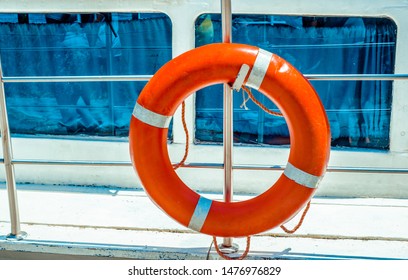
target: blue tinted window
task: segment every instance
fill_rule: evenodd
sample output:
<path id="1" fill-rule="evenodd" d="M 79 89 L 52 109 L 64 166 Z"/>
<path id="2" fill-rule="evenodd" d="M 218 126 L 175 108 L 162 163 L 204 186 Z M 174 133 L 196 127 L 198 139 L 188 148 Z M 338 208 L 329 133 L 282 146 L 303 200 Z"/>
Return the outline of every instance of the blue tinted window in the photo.
<path id="1" fill-rule="evenodd" d="M 284 58 L 305 74 L 393 74 L 394 68 L 396 25 L 389 19 L 312 17 L 245 15 L 233 15 L 232 41 L 256 46 L 272 52 Z M 326 108 L 330 123 L 332 135 L 332 146 L 352 146 L 381 149 L 388 149 L 391 107 L 392 81 L 311 81 Z M 237 143 L 258 144 L 289 144 L 289 133 L 284 119 L 268 115 L 251 101 L 244 103 L 241 94 L 234 94 L 234 138 Z M 196 98 L 196 143 L 216 143 L 222 141 L 222 99 L 222 85 L 217 85 L 198 91 Z M 219 15 L 201 15 L 196 22 L 196 46 L 221 41 L 221 24 Z M 255 96 L 269 108 L 277 109 L 270 100 L 255 91 Z"/>
<path id="2" fill-rule="evenodd" d="M 166 62 L 171 59 L 171 22 L 165 14 L 132 14 L 100 13 L 98 14 L 0 14 L 0 54 L 4 77 L 39 76 L 83 76 L 106 75 L 152 75 Z M 5 86 L 11 132 L 15 134 L 60 135 L 74 135 L 127 136 L 131 114 L 138 95 L 146 82 L 54 82 L 52 83 L 6 83 Z"/>

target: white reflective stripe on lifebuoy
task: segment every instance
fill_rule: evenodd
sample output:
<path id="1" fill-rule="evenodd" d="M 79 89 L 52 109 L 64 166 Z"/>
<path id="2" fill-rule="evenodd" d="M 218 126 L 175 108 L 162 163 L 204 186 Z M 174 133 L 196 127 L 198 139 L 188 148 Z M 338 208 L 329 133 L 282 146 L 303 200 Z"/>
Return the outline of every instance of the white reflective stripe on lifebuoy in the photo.
<path id="1" fill-rule="evenodd" d="M 133 116 L 139 120 L 145 123 L 155 127 L 162 128 L 168 128 L 171 120 L 172 116 L 167 116 L 159 114 L 158 114 L 143 107 L 139 104 L 136 102 L 133 112 Z"/>
<path id="2" fill-rule="evenodd" d="M 250 69 L 249 65 L 245 64 L 244 63 L 241 67 L 239 72 L 236 78 L 236 79 L 233 84 L 232 87 L 234 90 L 239 91 L 241 88 L 248 73 Z"/>
<path id="3" fill-rule="evenodd" d="M 294 181 L 299 184 L 309 188 L 317 188 L 320 181 L 321 181 L 322 177 L 320 176 L 316 176 L 305 172 L 297 168 L 290 163 L 288 161 L 286 168 L 284 172 L 284 175 L 288 178 Z"/>
<path id="4" fill-rule="evenodd" d="M 198 231 L 200 231 L 202 227 L 203 226 L 209 212 L 212 202 L 212 200 L 210 200 L 204 197 L 200 196 L 200 197 L 197 204 L 189 223 L 188 228 Z"/>
<path id="5" fill-rule="evenodd" d="M 258 90 L 260 87 L 263 81 L 268 68 L 272 58 L 273 54 L 267 51 L 260 49 L 254 63 L 253 67 L 247 80 L 246 85 L 256 90 Z"/>

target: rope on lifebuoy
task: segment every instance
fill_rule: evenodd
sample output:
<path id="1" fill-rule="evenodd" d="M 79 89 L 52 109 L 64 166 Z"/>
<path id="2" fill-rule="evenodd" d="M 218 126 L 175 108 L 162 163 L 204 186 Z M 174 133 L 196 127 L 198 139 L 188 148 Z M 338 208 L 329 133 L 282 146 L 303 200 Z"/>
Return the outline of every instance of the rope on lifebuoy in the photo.
<path id="1" fill-rule="evenodd" d="M 185 117 L 185 101 L 183 101 L 182 104 L 182 112 L 181 116 L 183 128 L 185 135 L 185 149 L 183 157 L 179 163 L 173 165 L 174 170 L 176 170 L 184 164 L 187 159 L 189 152 L 189 133 Z"/>
<path id="2" fill-rule="evenodd" d="M 246 258 L 248 254 L 250 249 L 251 237 L 249 236 L 246 237 L 246 248 L 245 250 L 240 256 L 236 257 L 231 257 L 221 251 L 218 245 L 217 241 L 216 236 L 213 236 L 213 243 L 217 253 L 218 253 L 218 255 L 227 260 L 242 260 Z"/>

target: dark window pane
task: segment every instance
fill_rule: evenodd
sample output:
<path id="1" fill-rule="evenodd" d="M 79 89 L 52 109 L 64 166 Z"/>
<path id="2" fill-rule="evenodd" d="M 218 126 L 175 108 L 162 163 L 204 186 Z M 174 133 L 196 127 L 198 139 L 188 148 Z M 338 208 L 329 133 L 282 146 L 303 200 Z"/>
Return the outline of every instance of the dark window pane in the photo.
<path id="1" fill-rule="evenodd" d="M 392 21 L 387 19 L 361 18 L 308 17 L 252 15 L 233 15 L 233 42 L 254 45 L 279 55 L 295 66 L 304 74 L 392 74 L 394 70 L 396 27 Z M 332 133 L 332 146 L 352 146 L 385 149 L 389 149 L 389 134 L 392 88 L 392 81 L 313 81 L 313 85 L 318 93 L 327 111 Z M 289 144 L 289 136 L 287 126 L 282 118 L 270 116 L 250 101 L 246 102 L 247 110 L 241 106 L 245 98 L 235 93 L 234 106 L 234 134 L 236 143 L 265 144 Z M 196 122 L 196 142 L 222 142 L 222 87 L 212 86 L 198 92 L 196 98 L 197 117 Z M 196 22 L 196 46 L 221 41 L 221 24 L 219 15 L 207 14 L 199 17 Z M 258 98 L 269 108 L 276 108 L 271 102 L 256 92 Z"/>
<path id="2" fill-rule="evenodd" d="M 166 62 L 171 59 L 171 21 L 165 14 L 131 14 L 101 13 L 92 14 L 0 14 L 0 40 L 1 60 L 4 76 L 82 76 L 105 75 L 152 75 Z M 127 136 L 131 114 L 138 95 L 146 82 L 65 82 L 63 83 L 14 83 L 6 84 L 6 96 L 10 114 L 10 127 L 13 134 Z"/>

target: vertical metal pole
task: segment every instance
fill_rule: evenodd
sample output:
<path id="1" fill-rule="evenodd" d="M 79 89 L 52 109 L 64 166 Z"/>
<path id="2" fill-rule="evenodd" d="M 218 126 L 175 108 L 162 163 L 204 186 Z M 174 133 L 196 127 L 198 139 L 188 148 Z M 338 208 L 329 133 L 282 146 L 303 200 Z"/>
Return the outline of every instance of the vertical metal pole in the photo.
<path id="1" fill-rule="evenodd" d="M 1 133 L 1 137 L 4 161 L 6 177 L 6 182 L 8 195 L 10 216 L 11 226 L 11 233 L 7 237 L 7 239 L 20 240 L 26 237 L 27 233 L 20 231 L 20 225 L 19 210 L 17 196 L 15 177 L 14 168 L 12 161 L 12 145 L 10 135 L 9 125 L 8 118 L 5 95 L 5 90 L 4 86 L 1 59 L 0 60 L 0 110 Z"/>
<path id="2" fill-rule="evenodd" d="M 225 83 L 223 92 L 224 100 L 223 104 L 224 108 L 223 136 L 224 152 L 224 201 L 227 203 L 231 202 L 233 197 L 233 176 L 232 172 L 233 156 L 233 100 L 232 89 Z M 221 0 L 222 41 L 224 43 L 231 43 L 232 31 L 232 15 L 231 0 Z M 224 238 L 222 247 L 226 248 L 230 248 L 233 246 L 232 242 L 232 238 Z"/>

